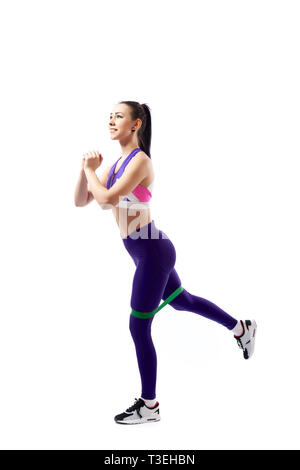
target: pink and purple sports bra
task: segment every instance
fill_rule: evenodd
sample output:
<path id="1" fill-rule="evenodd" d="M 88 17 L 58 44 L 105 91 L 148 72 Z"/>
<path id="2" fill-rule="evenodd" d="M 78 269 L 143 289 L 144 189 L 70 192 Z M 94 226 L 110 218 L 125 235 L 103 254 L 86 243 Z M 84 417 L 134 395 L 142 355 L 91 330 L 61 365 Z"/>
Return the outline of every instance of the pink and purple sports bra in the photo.
<path id="1" fill-rule="evenodd" d="M 147 188 L 139 184 L 122 200 L 114 207 L 140 209 L 148 209 L 150 204 L 149 203 L 152 196 L 152 192 L 154 180 Z M 127 156 L 120 168 L 115 174 L 114 172 L 115 168 L 118 162 L 122 157 L 122 156 L 116 161 L 110 170 L 109 175 L 107 181 L 106 188 L 108 189 L 122 176 L 126 166 L 133 157 L 140 151 L 143 150 L 139 148 L 136 148 Z"/>

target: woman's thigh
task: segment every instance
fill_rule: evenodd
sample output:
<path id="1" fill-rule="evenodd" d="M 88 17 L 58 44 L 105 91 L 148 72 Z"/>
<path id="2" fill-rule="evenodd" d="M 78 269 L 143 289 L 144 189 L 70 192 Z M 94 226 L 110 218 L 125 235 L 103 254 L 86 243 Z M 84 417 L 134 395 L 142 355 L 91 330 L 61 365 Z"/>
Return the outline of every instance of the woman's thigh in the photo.
<path id="1" fill-rule="evenodd" d="M 136 267 L 132 285 L 131 304 L 131 308 L 140 312 L 151 312 L 159 306 L 160 302 L 168 297 L 181 285 L 181 281 L 174 267 L 176 260 L 176 251 L 172 242 L 165 233 L 159 230 L 161 236 L 165 238 L 142 240 L 130 244 L 130 253 L 134 260 Z"/>
<path id="2" fill-rule="evenodd" d="M 174 284 L 174 276 L 173 271 L 176 258 L 176 253 L 173 243 L 168 239 L 151 239 L 147 240 L 142 240 L 137 244 L 135 244 L 135 252 L 138 253 L 138 259 L 132 285 L 131 308 L 140 312 L 151 312 L 158 307 L 163 296 L 168 282 L 172 285 Z"/>
<path id="3" fill-rule="evenodd" d="M 181 286 L 181 280 L 175 268 L 176 256 L 176 251 L 174 246 L 171 240 L 167 236 L 164 232 L 162 232 L 166 238 L 162 240 L 155 240 L 154 246 L 157 256 L 158 262 L 162 268 L 168 273 L 168 278 L 164 290 L 162 294 L 162 300 L 166 300 L 176 289 Z M 169 303 L 172 305 L 172 301 Z M 174 298 L 173 302 L 175 302 Z"/>
<path id="4" fill-rule="evenodd" d="M 169 275 L 168 278 L 164 291 L 162 295 L 162 300 L 166 300 L 177 288 L 181 286 L 181 280 L 175 268 L 173 268 L 173 269 Z M 174 302 L 175 302 L 176 298 L 174 300 L 170 302 L 169 302 L 171 306 L 173 301 Z M 180 295 L 179 293 L 178 298 Z"/>
<path id="5" fill-rule="evenodd" d="M 160 304 L 161 300 L 165 300 L 177 289 L 181 286 L 181 280 L 175 268 L 172 269 L 170 273 L 165 271 L 155 262 L 150 262 L 149 260 L 146 262 L 141 260 L 137 265 L 133 280 L 131 299 L 131 308 L 141 312 L 150 312 L 156 309 Z M 175 304 L 176 298 L 172 301 L 168 303 L 173 306 L 172 302 Z"/>
<path id="6" fill-rule="evenodd" d="M 153 260 L 140 260 L 137 265 L 133 279 L 132 287 L 131 302 L 130 301 L 131 308 L 140 312 L 151 312 L 156 309 L 159 305 L 165 290 L 169 278 L 169 274 L 161 269 L 161 267 Z"/>

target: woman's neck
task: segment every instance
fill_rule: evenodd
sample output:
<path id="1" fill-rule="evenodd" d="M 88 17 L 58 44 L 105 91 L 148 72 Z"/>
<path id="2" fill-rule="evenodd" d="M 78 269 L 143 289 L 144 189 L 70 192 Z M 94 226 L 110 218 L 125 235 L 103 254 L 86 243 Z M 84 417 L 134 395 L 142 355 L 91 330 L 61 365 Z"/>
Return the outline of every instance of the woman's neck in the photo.
<path id="1" fill-rule="evenodd" d="M 123 158 L 127 158 L 127 157 L 134 149 L 139 147 L 138 143 L 136 142 L 129 142 L 131 143 L 123 144 L 120 143 L 122 156 Z"/>

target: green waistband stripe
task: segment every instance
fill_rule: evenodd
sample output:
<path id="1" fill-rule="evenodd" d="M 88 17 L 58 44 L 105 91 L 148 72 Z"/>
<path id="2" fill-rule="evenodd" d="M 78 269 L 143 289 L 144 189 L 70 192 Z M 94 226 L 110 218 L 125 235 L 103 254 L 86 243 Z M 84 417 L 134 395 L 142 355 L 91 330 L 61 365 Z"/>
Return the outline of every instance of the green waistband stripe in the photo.
<path id="1" fill-rule="evenodd" d="M 177 296 L 184 290 L 182 286 L 180 286 L 158 307 L 158 308 L 151 312 L 147 312 L 145 313 L 137 311 L 133 309 L 132 308 L 131 315 L 132 315 L 139 318 L 150 318 L 152 317 L 160 310 Z"/>

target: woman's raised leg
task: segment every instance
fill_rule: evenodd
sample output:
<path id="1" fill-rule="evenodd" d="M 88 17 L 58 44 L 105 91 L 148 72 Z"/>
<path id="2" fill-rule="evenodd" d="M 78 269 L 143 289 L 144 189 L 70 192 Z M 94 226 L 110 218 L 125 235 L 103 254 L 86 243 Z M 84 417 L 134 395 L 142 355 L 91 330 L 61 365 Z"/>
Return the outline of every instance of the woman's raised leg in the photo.
<path id="1" fill-rule="evenodd" d="M 234 328 L 238 321 L 212 302 L 203 298 L 190 293 L 185 289 L 183 287 L 183 291 L 168 304 L 177 310 L 183 310 L 193 312 L 212 320 L 221 324 L 230 330 Z M 162 298 L 164 300 L 181 285 L 181 281 L 175 268 L 171 271 Z"/>

